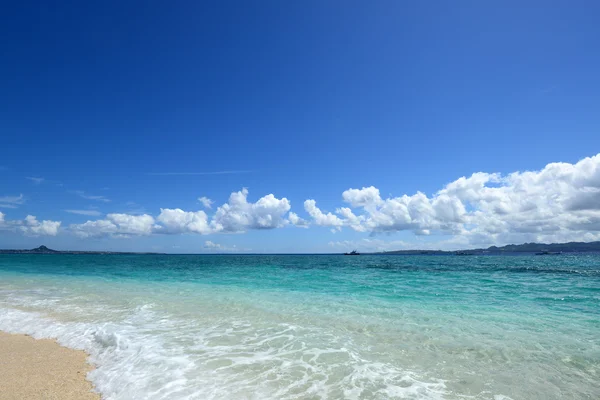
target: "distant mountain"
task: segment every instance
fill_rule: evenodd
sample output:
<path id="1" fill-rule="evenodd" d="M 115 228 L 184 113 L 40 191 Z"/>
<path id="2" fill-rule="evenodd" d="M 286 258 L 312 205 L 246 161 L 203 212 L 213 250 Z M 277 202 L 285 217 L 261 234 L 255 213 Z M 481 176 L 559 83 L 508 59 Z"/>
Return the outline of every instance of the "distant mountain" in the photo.
<path id="1" fill-rule="evenodd" d="M 30 250 L 30 252 L 35 253 L 54 253 L 58 252 L 58 251 L 50 249 L 47 247 L 43 245 L 35 249 Z"/>
<path id="2" fill-rule="evenodd" d="M 382 252 L 376 254 L 389 254 L 410 255 L 425 254 L 434 255 L 441 254 L 472 255 L 495 254 L 533 253 L 553 253 L 592 252 L 600 252 L 600 241 L 594 242 L 580 242 L 558 243 L 547 244 L 539 243 L 527 243 L 517 245 L 513 244 L 500 247 L 494 246 L 484 248 L 455 251 L 427 250 L 403 250 Z"/>
<path id="3" fill-rule="evenodd" d="M 43 245 L 33 249 L 10 249 L 4 250 L 0 249 L 0 254 L 162 254 L 160 253 L 146 253 L 124 252 L 96 251 L 65 251 L 53 250 Z"/>

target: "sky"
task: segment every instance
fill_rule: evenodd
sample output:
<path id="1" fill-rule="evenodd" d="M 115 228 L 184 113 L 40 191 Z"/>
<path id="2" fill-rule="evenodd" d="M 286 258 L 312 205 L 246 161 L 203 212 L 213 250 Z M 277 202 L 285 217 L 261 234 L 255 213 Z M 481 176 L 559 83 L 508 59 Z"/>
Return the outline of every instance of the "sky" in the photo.
<path id="1" fill-rule="evenodd" d="M 600 3 L 592 1 L 418 2 L 385 1 L 369 2 L 346 1 L 100 2 L 56 2 L 45 4 L 23 1 L 4 5 L 0 23 L 0 248 L 31 248 L 43 244 L 55 249 L 190 253 L 221 252 L 298 253 L 442 248 L 453 249 L 538 241 L 600 240 L 600 23 Z"/>

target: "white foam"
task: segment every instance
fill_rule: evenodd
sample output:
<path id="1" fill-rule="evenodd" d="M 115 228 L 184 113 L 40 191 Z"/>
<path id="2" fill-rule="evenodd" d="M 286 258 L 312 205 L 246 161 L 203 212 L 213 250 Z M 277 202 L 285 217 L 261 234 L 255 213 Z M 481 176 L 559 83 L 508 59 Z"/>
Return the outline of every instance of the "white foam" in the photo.
<path id="1" fill-rule="evenodd" d="M 43 316 L 39 313 L 27 312 L 12 309 L 0 308 L 0 329 L 12 333 L 21 333 L 30 335 L 37 339 L 44 338 L 56 338 L 59 344 L 70 348 L 83 350 L 90 354 L 90 362 L 98 367 L 87 376 L 92 381 L 99 392 L 107 399 L 130 399 L 137 398 L 141 395 L 149 399 L 167 399 L 185 387 L 185 381 L 181 377 L 194 366 L 185 356 L 168 353 L 162 343 L 161 336 L 148 334 L 134 325 L 126 323 L 118 324 L 62 323 Z M 143 318 L 143 316 L 133 314 L 132 319 Z M 145 310 L 138 310 L 142 315 Z M 153 394 L 146 397 L 147 392 Z"/>
<path id="2" fill-rule="evenodd" d="M 0 329 L 8 332 L 28 334 L 36 338 L 56 338 L 61 345 L 75 349 L 85 350 L 90 356 L 90 362 L 97 368 L 87 376 L 106 400 L 145 399 L 151 400 L 208 399 L 302 399 L 306 398 L 385 399 L 441 399 L 445 397 L 445 386 L 443 382 L 423 382 L 415 375 L 390 364 L 369 361 L 350 349 L 351 345 L 338 347 L 316 346 L 317 341 L 323 345 L 340 343 L 337 337 L 318 337 L 322 332 L 285 324 L 258 328 L 248 321 L 227 321 L 211 326 L 202 326 L 196 321 L 179 321 L 154 312 L 150 304 L 132 310 L 126 318 L 117 322 L 102 323 L 84 322 L 62 322 L 41 313 L 0 307 Z"/>

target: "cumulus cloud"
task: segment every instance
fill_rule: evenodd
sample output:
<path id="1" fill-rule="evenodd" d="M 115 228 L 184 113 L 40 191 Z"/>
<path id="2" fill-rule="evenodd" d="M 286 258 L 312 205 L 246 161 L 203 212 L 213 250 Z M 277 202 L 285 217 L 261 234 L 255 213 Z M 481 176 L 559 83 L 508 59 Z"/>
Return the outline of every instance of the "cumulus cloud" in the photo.
<path id="1" fill-rule="evenodd" d="M 284 215 L 292 208 L 287 198 L 277 199 L 272 193 L 261 198 L 256 203 L 250 203 L 247 201 L 248 191 L 245 187 L 242 191 L 231 193 L 228 203 L 219 207 L 215 213 L 211 221 L 211 227 L 214 232 L 243 232 L 249 229 L 271 229 L 281 227 L 288 222 Z"/>
<path id="2" fill-rule="evenodd" d="M 6 220 L 6 217 L 4 213 L 0 212 L 0 230 L 5 230 L 17 232 L 20 232 L 25 235 L 30 236 L 54 236 L 58 233 L 61 223 L 60 221 L 54 221 L 48 220 L 38 221 L 35 216 L 29 215 L 23 220 Z"/>
<path id="3" fill-rule="evenodd" d="M 53 236 L 57 235 L 61 222 L 48 220 L 38 221 L 35 216 L 29 215 L 25 218 L 24 224 L 19 226 L 19 229 L 25 234 L 31 236 L 40 236 L 42 235 Z"/>
<path id="4" fill-rule="evenodd" d="M 199 198 L 198 199 L 198 200 L 205 208 L 210 209 L 212 208 L 212 203 L 213 205 L 214 201 L 204 196 Z"/>
<path id="5" fill-rule="evenodd" d="M 308 220 L 291 211 L 291 205 L 288 199 L 269 194 L 251 202 L 247 189 L 232 193 L 226 203 L 217 208 L 210 217 L 204 210 L 197 211 L 163 208 L 156 219 L 150 215 L 110 214 L 103 219 L 70 226 L 71 231 L 83 237 L 104 235 L 121 236 L 160 234 L 198 234 L 237 233 L 255 229 L 272 229 L 290 225 L 305 227 L 312 225 L 326 227 L 336 232 L 344 228 L 373 235 L 407 231 L 417 235 L 417 244 L 425 235 L 434 235 L 437 240 L 423 238 L 423 243 L 443 243 L 446 248 L 474 245 L 481 246 L 514 242 L 557 242 L 575 240 L 600 240 L 600 154 L 572 163 L 552 163 L 537 171 L 514 172 L 506 175 L 495 173 L 477 172 L 450 182 L 432 194 L 417 193 L 383 197 L 377 187 L 350 188 L 341 194 L 342 203 L 332 212 L 322 211 L 313 199 L 305 200 L 304 205 Z M 0 198 L 0 203 L 21 204 L 24 200 L 22 196 Z M 214 205 L 210 199 L 202 196 L 199 200 L 206 209 Z M 385 246 L 380 243 L 371 242 L 373 246 Z"/>
<path id="6" fill-rule="evenodd" d="M 104 220 L 88 221 L 82 224 L 72 224 L 69 228 L 71 232 L 80 237 L 86 238 L 91 237 L 111 236 L 122 237 L 139 236 L 150 235 L 156 228 L 154 219 L 151 215 L 108 214 Z"/>
<path id="7" fill-rule="evenodd" d="M 291 208 L 290 203 L 286 198 L 278 199 L 272 193 L 259 199 L 254 203 L 248 201 L 248 190 L 244 189 L 241 191 L 232 193 L 228 202 L 219 207 L 211 219 L 204 211 L 187 211 L 180 209 L 173 209 L 163 208 L 156 219 L 149 215 L 109 214 L 104 220 L 88 221 L 82 224 L 74 224 L 69 227 L 72 232 L 81 237 L 93 237 L 109 235 L 116 236 L 147 235 L 154 233 L 169 234 L 193 233 L 198 234 L 227 233 L 238 233 L 253 229 L 272 229 L 285 226 L 288 222 L 286 215 Z M 298 225 L 303 225 L 299 218 L 296 221 Z"/>
<path id="8" fill-rule="evenodd" d="M 205 243 L 204 247 L 208 249 L 219 249 L 223 247 L 219 244 L 215 243 L 211 241 L 205 241 Z"/>
<path id="9" fill-rule="evenodd" d="M 211 233 L 211 229 L 209 225 L 207 215 L 204 211 L 188 212 L 178 209 L 161 209 L 161 212 L 157 219 L 158 222 L 162 224 L 160 230 L 164 233 L 192 233 L 207 234 Z"/>
<path id="10" fill-rule="evenodd" d="M 379 191 L 380 190 L 372 186 L 371 187 L 360 189 L 350 189 L 345 191 L 342 195 L 343 200 L 348 203 L 353 207 L 364 207 L 381 204 L 382 200 Z"/>
<path id="11" fill-rule="evenodd" d="M 315 224 L 321 226 L 332 227 L 335 229 L 340 229 L 345 223 L 340 218 L 333 214 L 329 212 L 326 214 L 319 209 L 316 205 L 316 201 L 311 199 L 304 201 L 304 206 L 305 210 L 313 219 Z"/>
<path id="12" fill-rule="evenodd" d="M 76 235 L 83 238 L 94 237 L 100 237 L 102 236 L 116 234 L 119 228 L 112 222 L 108 220 L 97 220 L 95 221 L 88 221 L 84 223 L 80 224 L 71 224 L 69 227 L 70 231 Z"/>
<path id="13" fill-rule="evenodd" d="M 289 212 L 288 217 L 288 221 L 289 219 L 290 223 L 296 226 L 304 228 L 308 228 L 309 224 L 308 221 L 305 220 L 299 217 L 296 213 L 293 212 Z"/>
<path id="14" fill-rule="evenodd" d="M 336 209 L 336 213 L 343 217 L 343 223 L 349 226 L 356 231 L 362 232 L 366 231 L 366 227 L 363 224 L 365 217 L 363 216 L 358 216 L 354 214 L 350 208 L 344 207 Z"/>
<path id="15" fill-rule="evenodd" d="M 330 213 L 325 214 L 316 207 L 314 200 L 306 200 L 305 207 L 317 225 L 338 227 L 347 226 L 357 231 L 385 232 L 411 231 L 416 235 L 443 234 L 462 238 L 455 243 L 473 244 L 539 241 L 600 240 L 600 154 L 574 163 L 552 163 L 537 171 L 515 172 L 504 176 L 497 173 L 478 172 L 451 182 L 429 197 L 423 193 L 383 199 L 376 187 L 346 190 L 341 198 L 353 208 L 337 208 L 340 218 Z"/>

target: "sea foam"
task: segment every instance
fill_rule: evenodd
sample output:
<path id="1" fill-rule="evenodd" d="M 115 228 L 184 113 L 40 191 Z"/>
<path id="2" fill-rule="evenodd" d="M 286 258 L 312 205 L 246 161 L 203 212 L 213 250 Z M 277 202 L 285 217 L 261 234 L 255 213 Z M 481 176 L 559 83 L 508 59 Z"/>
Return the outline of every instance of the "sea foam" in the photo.
<path id="1" fill-rule="evenodd" d="M 200 328 L 184 323 L 179 324 L 154 314 L 151 306 L 141 306 L 132 311 L 131 315 L 119 323 L 98 324 L 79 322 L 61 322 L 38 313 L 0 307 L 0 330 L 12 333 L 28 334 L 37 339 L 54 337 L 62 346 L 85 351 L 90 355 L 89 361 L 97 368 L 87 375 L 104 398 L 110 400 L 139 399 L 157 400 L 176 399 L 306 399 L 310 398 L 379 399 L 445 399 L 445 386 L 443 382 L 423 382 L 414 374 L 385 363 L 366 361 L 347 348 L 310 348 L 305 344 L 311 338 L 303 328 L 283 325 L 257 332 L 249 324 L 239 323 L 227 328 L 221 326 Z"/>

